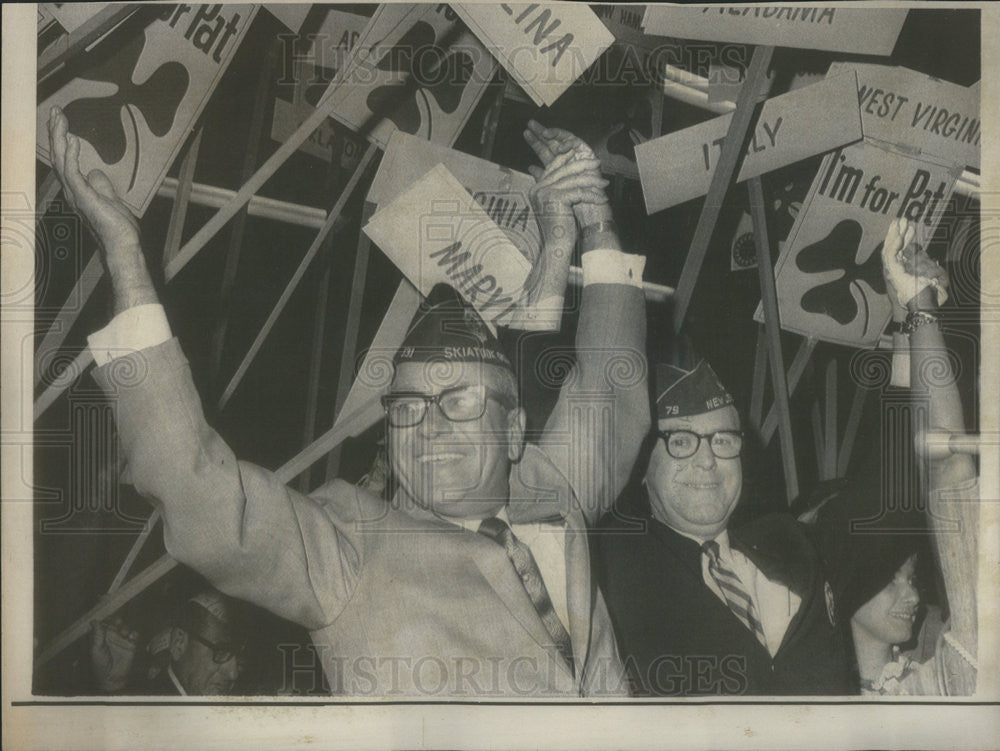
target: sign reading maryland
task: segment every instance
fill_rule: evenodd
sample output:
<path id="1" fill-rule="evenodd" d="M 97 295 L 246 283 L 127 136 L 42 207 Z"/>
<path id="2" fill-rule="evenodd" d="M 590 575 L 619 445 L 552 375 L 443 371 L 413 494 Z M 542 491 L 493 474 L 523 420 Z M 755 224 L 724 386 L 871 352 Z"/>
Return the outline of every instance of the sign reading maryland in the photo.
<path id="1" fill-rule="evenodd" d="M 690 39 L 814 49 L 886 56 L 891 54 L 907 13 L 906 9 L 894 8 L 811 7 L 754 5 L 750 6 L 709 6 L 689 7 L 651 4 L 647 7 L 643 23 L 645 33 Z"/>
<path id="2" fill-rule="evenodd" d="M 138 34 L 127 24 L 110 33 L 100 44 L 70 61 L 73 77 L 67 84 L 41 101 L 37 109 L 36 150 L 40 160 L 50 163 L 46 122 L 53 104 L 62 108 L 69 121 L 69 130 L 81 139 L 80 167 L 84 173 L 97 168 L 105 172 L 126 204 L 137 214 L 142 216 L 231 60 L 257 10 L 257 5 L 194 5 L 164 5 L 162 14 Z"/>

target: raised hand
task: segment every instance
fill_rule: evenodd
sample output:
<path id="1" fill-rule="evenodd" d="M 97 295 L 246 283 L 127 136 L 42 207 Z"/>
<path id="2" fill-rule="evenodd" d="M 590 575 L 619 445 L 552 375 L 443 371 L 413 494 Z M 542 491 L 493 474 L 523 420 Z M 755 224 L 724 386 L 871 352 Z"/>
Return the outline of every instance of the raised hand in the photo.
<path id="1" fill-rule="evenodd" d="M 69 203 L 78 213 L 98 239 L 105 253 L 112 252 L 118 247 L 139 246 L 139 228 L 137 220 L 118 196 L 109 178 L 99 170 L 93 170 L 85 177 L 81 172 L 79 163 L 80 139 L 68 132 L 68 119 L 58 107 L 53 107 L 50 112 L 49 123 L 50 152 L 54 169 Z"/>
<path id="2" fill-rule="evenodd" d="M 97 238 L 100 246 L 102 259 L 111 279 L 114 297 L 114 310 L 116 314 L 134 306 L 159 302 L 147 269 L 140 244 L 139 226 L 135 217 L 119 197 L 107 176 L 99 170 L 93 170 L 85 177 L 79 167 L 80 140 L 68 132 L 68 119 L 58 107 L 52 107 L 48 124 L 53 168 L 60 182 L 67 200 Z"/>
<path id="3" fill-rule="evenodd" d="M 550 167 L 556 160 L 570 158 L 586 165 L 584 169 L 592 169 L 599 174 L 600 163 L 593 151 L 584 141 L 566 130 L 555 128 L 546 128 L 533 120 L 529 120 L 524 133 L 525 140 L 532 148 L 546 169 Z M 574 213 L 581 226 L 588 226 L 598 222 L 611 220 L 612 214 L 605 195 L 602 200 L 593 202 L 581 201 L 574 204 Z M 537 179 L 536 168 L 528 168 Z"/>
<path id="4" fill-rule="evenodd" d="M 890 224 L 882 248 L 883 267 L 890 299 L 897 314 L 914 305 L 923 308 L 942 304 L 947 298 L 946 288 L 948 281 L 947 273 L 926 252 L 916 241 L 916 227 L 904 218 L 897 218 Z M 937 293 L 936 303 L 932 291 Z"/>
<path id="5" fill-rule="evenodd" d="M 99 689 L 107 692 L 120 690 L 126 685 L 136 654 L 139 633 L 128 628 L 120 618 L 116 618 L 113 622 L 103 621 L 91 623 L 91 637 L 90 652 L 92 673 L 96 684 Z"/>

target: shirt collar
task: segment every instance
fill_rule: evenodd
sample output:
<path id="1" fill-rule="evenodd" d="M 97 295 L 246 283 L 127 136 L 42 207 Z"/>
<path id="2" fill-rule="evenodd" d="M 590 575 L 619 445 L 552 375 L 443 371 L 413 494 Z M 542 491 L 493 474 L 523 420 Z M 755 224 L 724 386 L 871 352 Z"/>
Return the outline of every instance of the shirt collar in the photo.
<path id="1" fill-rule="evenodd" d="M 453 521 L 445 520 L 453 524 L 459 526 L 468 531 L 474 532 L 478 532 L 479 527 L 483 520 L 481 519 L 457 519 Z M 506 505 L 500 509 L 500 511 L 494 516 L 511 527 Z"/>
<path id="2" fill-rule="evenodd" d="M 730 550 L 728 529 L 723 529 L 714 539 L 719 546 L 721 556 L 727 556 Z M 681 531 L 670 527 L 674 532 L 695 542 L 701 547 L 704 543 L 713 538 L 706 538 Z"/>

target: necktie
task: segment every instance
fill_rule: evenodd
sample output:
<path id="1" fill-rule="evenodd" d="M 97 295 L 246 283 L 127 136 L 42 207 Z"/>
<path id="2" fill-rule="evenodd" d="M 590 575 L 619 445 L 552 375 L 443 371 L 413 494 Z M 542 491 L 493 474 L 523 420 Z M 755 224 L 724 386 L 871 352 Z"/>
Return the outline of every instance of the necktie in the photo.
<path id="1" fill-rule="evenodd" d="M 721 590 L 730 609 L 755 636 L 766 649 L 766 640 L 761 622 L 755 605 L 736 574 L 724 566 L 720 557 L 720 549 L 717 541 L 712 540 L 704 542 L 702 547 L 709 560 L 709 571 L 714 580 Z"/>
<path id="2" fill-rule="evenodd" d="M 520 541 L 505 522 L 495 517 L 483 520 L 479 527 L 478 531 L 501 545 L 505 550 L 547 632 L 556 648 L 568 664 L 572 672 L 574 665 L 570 636 L 556 613 L 538 567 L 527 545 Z"/>

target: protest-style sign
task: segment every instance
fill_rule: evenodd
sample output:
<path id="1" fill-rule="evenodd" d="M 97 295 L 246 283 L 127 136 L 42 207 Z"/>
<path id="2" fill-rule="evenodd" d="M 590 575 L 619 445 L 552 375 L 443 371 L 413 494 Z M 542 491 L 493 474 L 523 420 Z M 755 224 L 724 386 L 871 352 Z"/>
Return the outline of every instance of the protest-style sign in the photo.
<path id="1" fill-rule="evenodd" d="M 365 16 L 341 11 L 329 10 L 309 49 L 301 56 L 295 55 L 290 82 L 286 74 L 280 81 L 291 85 L 291 101 L 287 100 L 287 87 L 279 85 L 272 116 L 271 137 L 280 143 L 285 141 L 315 112 L 316 106 L 328 90 L 330 84 L 349 62 L 352 51 L 371 18 Z M 332 163 L 337 161 L 342 169 L 353 169 L 361 155 L 362 150 L 359 139 L 345 136 L 329 117 L 321 123 L 300 147 L 299 151 Z"/>
<path id="2" fill-rule="evenodd" d="M 478 203 L 444 165 L 439 164 L 392 201 L 378 210 L 363 230 L 379 247 L 422 294 L 427 295 L 436 283 L 444 282 L 456 289 L 479 313 L 483 319 L 499 326 L 508 322 L 523 303 L 524 287 L 532 266 Z"/>
<path id="3" fill-rule="evenodd" d="M 904 8 L 877 8 L 769 6 L 761 5 L 732 7 L 728 6 L 708 6 L 690 7 L 650 4 L 647 8 L 642 22 L 645 33 L 690 39 L 812 49 L 887 56 L 891 54 L 907 13 Z"/>
<path id="4" fill-rule="evenodd" d="M 663 113 L 663 93 L 651 87 L 635 89 L 631 92 L 626 105 L 620 113 L 620 119 L 596 137 L 593 143 L 593 150 L 600 161 L 602 173 L 617 175 L 631 179 L 639 179 L 639 172 L 636 159 L 636 147 L 660 135 L 662 131 Z"/>
<path id="5" fill-rule="evenodd" d="M 829 79 L 771 99 L 765 102 L 750 140 L 737 181 L 742 181 L 860 139 L 862 135 L 858 109 L 855 77 L 848 74 Z M 638 145 L 635 149 L 647 213 L 652 213 L 706 194 L 716 167 L 732 116 L 728 114 Z"/>
<path id="6" fill-rule="evenodd" d="M 312 4 L 304 3 L 271 3 L 264 6 L 266 10 L 290 30 L 297 33 L 299 32 L 309 12 L 313 8 Z"/>
<path id="7" fill-rule="evenodd" d="M 126 38 L 122 28 L 111 32 L 97 50 L 81 53 L 74 61 L 75 77 L 37 106 L 36 151 L 41 160 L 50 164 L 47 123 L 51 106 L 60 106 L 69 120 L 69 131 L 81 139 L 80 164 L 84 174 L 96 168 L 107 174 L 124 202 L 137 214 L 142 216 L 237 49 L 259 6 L 253 5 L 192 5 L 165 5 L 162 14 L 141 32 Z M 116 53 L 109 57 L 103 51 L 106 45 L 115 45 Z"/>
<path id="8" fill-rule="evenodd" d="M 665 40 L 644 33 L 642 27 L 643 16 L 645 11 L 645 5 L 631 5 L 614 4 L 591 6 L 595 14 L 614 36 L 617 43 L 636 46 L 649 50 L 660 44 Z"/>
<path id="9" fill-rule="evenodd" d="M 396 129 L 448 146 L 453 144 L 496 71 L 496 61 L 447 5 L 385 5 L 379 7 L 356 46 L 343 74 L 337 77 L 326 96 L 332 98 L 333 117 L 383 148 Z"/>
<path id="10" fill-rule="evenodd" d="M 388 204 L 436 166 L 442 163 L 478 203 L 528 261 L 534 265 L 539 255 L 541 246 L 541 236 L 531 205 L 529 195 L 535 181 L 531 176 L 465 153 L 442 146 L 396 131 L 392 136 L 369 191 L 367 200 L 380 206 Z"/>
<path id="11" fill-rule="evenodd" d="M 746 66 L 739 66 L 713 62 L 709 65 L 708 86 L 708 103 L 726 102 L 735 103 L 745 80 Z M 822 71 L 810 71 L 802 70 L 793 73 L 784 93 L 790 92 L 818 82 L 829 76 Z M 767 76 L 769 80 L 773 82 L 776 76 L 776 70 L 769 70 Z"/>
<path id="12" fill-rule="evenodd" d="M 887 297 L 881 261 L 881 246 L 890 222 L 902 216 L 917 225 L 919 237 L 929 238 L 933 234 L 947 203 L 960 168 L 902 154 L 874 143 L 863 141 L 828 154 L 815 177 L 775 268 L 777 291 L 782 328 L 820 339 L 855 347 L 874 347 L 891 318 L 891 305 Z M 758 307 L 755 318 L 762 321 L 762 309 Z"/>
<path id="13" fill-rule="evenodd" d="M 978 90 L 946 82 L 903 67 L 834 62 L 829 69 L 829 77 L 850 71 L 857 74 L 862 128 L 865 137 L 893 144 L 909 151 L 952 161 L 978 169 L 980 165 L 981 120 Z"/>
<path id="14" fill-rule="evenodd" d="M 39 6 L 45 6 L 47 10 L 66 31 L 71 33 L 81 26 L 103 9 L 110 3 L 78 2 L 64 2 L 62 3 L 44 3 Z"/>
<path id="15" fill-rule="evenodd" d="M 589 7 L 581 4 L 491 4 L 458 3 L 454 7 L 463 20 L 537 105 L 552 105 L 572 84 L 614 41 L 614 36 Z"/>

